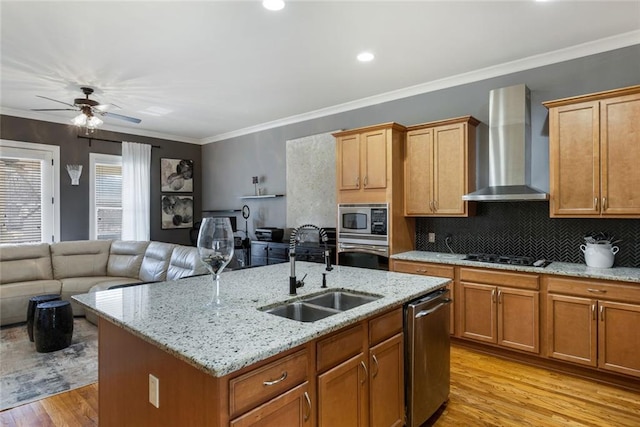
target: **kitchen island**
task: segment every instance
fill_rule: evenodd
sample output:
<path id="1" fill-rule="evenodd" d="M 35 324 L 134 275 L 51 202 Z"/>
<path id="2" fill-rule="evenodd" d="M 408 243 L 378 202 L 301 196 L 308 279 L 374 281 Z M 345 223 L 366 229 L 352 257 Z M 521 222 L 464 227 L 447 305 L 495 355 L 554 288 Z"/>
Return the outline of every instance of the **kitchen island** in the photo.
<path id="1" fill-rule="evenodd" d="M 227 272 L 221 276 L 221 295 L 226 306 L 219 310 L 206 307 L 213 288 L 211 277 L 203 276 L 75 296 L 75 300 L 100 316 L 99 403 L 101 425 L 170 425 L 176 421 L 192 420 L 198 425 L 251 425 L 242 415 L 251 410 L 260 412 L 250 417 L 255 421 L 267 416 L 261 412 L 265 399 L 253 397 L 257 391 L 249 387 L 237 396 L 238 390 L 243 390 L 243 379 L 252 377 L 253 373 L 274 368 L 276 389 L 279 385 L 280 365 L 287 366 L 290 378 L 295 376 L 296 369 L 302 369 L 300 385 L 288 391 L 293 392 L 304 386 L 290 398 L 279 395 L 270 400 L 283 407 L 298 395 L 302 425 L 322 425 L 321 418 L 325 413 L 325 425 L 328 416 L 316 398 L 316 381 L 322 388 L 322 376 L 345 366 L 325 362 L 344 351 L 345 362 L 356 363 L 356 377 L 361 376 L 360 362 L 368 376 L 369 345 L 382 344 L 375 339 L 376 332 L 394 323 L 393 333 L 402 332 L 401 308 L 403 304 L 447 284 L 448 279 L 338 266 L 326 274 L 329 289 L 343 289 L 381 296 L 377 300 L 310 323 L 293 321 L 260 310 L 327 290 L 321 288 L 324 265 L 301 262 L 297 264 L 298 279 L 307 274 L 304 287 L 298 289 L 298 297 L 288 296 L 289 266 L 284 264 Z M 368 398 L 358 400 L 360 419 L 368 419 Z M 152 405 L 155 382 L 150 376 L 158 377 L 159 405 Z M 348 349 L 353 342 L 362 348 L 351 361 Z M 257 406 L 245 401 L 263 404 Z"/>

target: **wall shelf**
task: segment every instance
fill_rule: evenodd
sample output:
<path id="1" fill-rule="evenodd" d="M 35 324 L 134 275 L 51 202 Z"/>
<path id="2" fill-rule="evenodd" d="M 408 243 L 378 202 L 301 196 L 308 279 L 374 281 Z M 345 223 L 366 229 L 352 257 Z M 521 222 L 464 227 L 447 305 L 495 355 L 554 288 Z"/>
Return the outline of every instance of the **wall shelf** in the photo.
<path id="1" fill-rule="evenodd" d="M 284 197 L 284 195 L 282 194 L 268 194 L 264 195 L 253 195 L 241 196 L 238 198 L 243 199 L 260 199 L 273 198 Z"/>

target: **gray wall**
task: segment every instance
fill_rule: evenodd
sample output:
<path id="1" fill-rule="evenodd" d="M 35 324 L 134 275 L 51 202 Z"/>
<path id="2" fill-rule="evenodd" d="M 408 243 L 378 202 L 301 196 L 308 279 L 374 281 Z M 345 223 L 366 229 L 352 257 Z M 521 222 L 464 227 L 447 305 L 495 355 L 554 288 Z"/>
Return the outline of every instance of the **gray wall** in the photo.
<path id="1" fill-rule="evenodd" d="M 89 239 L 89 152 L 121 155 L 121 144 L 94 140 L 90 146 L 88 140 L 77 138 L 77 129 L 73 126 L 1 115 L 0 120 L 0 139 L 11 140 L 60 146 L 60 211 L 61 215 L 60 228 L 60 241 Z M 189 229 L 161 230 L 160 162 L 160 158 L 194 159 L 194 216 L 199 219 L 201 210 L 201 146 L 166 140 L 107 131 L 98 130 L 92 136 L 105 139 L 143 143 L 160 146 L 152 149 L 151 186 L 150 239 L 154 240 L 189 245 Z M 66 164 L 83 164 L 83 172 L 78 186 L 71 186 L 65 167 Z"/>
<path id="2" fill-rule="evenodd" d="M 202 199 L 204 209 L 239 209 L 244 202 L 237 197 L 243 194 L 254 194 L 250 176 L 261 175 L 266 177 L 265 185 L 268 191 L 286 193 L 285 160 L 285 141 L 338 129 L 347 129 L 393 121 L 407 126 L 442 119 L 466 115 L 472 115 L 483 122 L 479 129 L 479 141 L 488 140 L 487 134 L 489 90 L 524 83 L 531 89 L 532 117 L 532 140 L 531 181 L 534 186 L 549 191 L 548 131 L 547 110 L 540 103 L 544 101 L 640 84 L 640 45 L 621 49 L 441 90 L 251 134 L 204 145 L 202 151 L 203 175 L 204 180 Z M 284 227 L 285 223 L 286 204 L 284 200 L 267 202 L 253 202 L 260 215 L 259 225 Z M 478 171 L 480 184 L 487 180 L 482 171 Z"/>

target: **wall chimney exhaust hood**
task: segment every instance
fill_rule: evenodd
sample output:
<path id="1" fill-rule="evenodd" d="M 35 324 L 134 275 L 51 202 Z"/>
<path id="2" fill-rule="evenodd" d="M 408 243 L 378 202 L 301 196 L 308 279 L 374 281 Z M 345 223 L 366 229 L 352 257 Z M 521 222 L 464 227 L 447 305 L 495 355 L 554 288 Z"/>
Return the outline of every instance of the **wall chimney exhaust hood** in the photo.
<path id="1" fill-rule="evenodd" d="M 480 173 L 488 173 L 488 187 L 479 190 L 463 196 L 464 201 L 541 201 L 548 200 L 549 196 L 545 192 L 532 187 L 530 183 L 531 132 L 530 117 L 530 90 L 523 84 L 513 86 L 490 91 L 489 134 L 489 151 L 488 156 L 478 156 L 483 162 L 477 166 Z"/>

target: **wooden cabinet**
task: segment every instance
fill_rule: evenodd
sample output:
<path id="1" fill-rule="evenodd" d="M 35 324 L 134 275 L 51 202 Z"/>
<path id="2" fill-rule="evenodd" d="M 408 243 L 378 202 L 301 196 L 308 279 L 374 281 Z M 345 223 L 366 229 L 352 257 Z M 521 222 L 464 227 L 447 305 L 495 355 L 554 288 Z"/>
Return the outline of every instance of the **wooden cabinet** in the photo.
<path id="1" fill-rule="evenodd" d="M 404 346 L 402 328 L 402 307 L 377 317 L 357 326 L 349 328 L 318 342 L 317 348 L 318 386 L 318 426 L 369 426 L 376 427 L 403 426 L 405 421 L 404 410 L 405 406 L 404 393 Z"/>
<path id="2" fill-rule="evenodd" d="M 640 160 L 640 85 L 626 88 L 543 103 L 549 110 L 550 184 L 550 217 L 607 217 L 640 218 L 640 170 L 636 166 Z"/>
<path id="3" fill-rule="evenodd" d="M 338 203 L 387 203 L 391 198 L 391 192 L 394 178 L 393 169 L 399 167 L 394 167 L 394 156 L 401 158 L 402 143 L 405 127 L 395 123 L 384 124 L 335 133 L 336 141 L 337 179 Z"/>
<path id="4" fill-rule="evenodd" d="M 547 333 L 548 347 L 547 356 L 553 358 L 624 374 L 640 377 L 640 331 L 637 327 L 640 321 L 640 288 L 621 284 L 612 284 L 552 277 L 548 279 L 547 312 Z"/>
<path id="5" fill-rule="evenodd" d="M 391 271 L 447 278 L 454 280 L 455 276 L 455 266 L 430 263 L 412 261 L 392 260 L 391 263 Z M 455 287 L 453 281 L 446 286 L 449 291 L 449 298 L 451 299 L 450 322 L 449 331 L 452 336 L 455 332 L 455 314 L 456 310 L 455 303 Z"/>
<path id="6" fill-rule="evenodd" d="M 480 121 L 470 116 L 429 123 L 408 127 L 406 135 L 404 167 L 405 187 L 404 196 L 405 216 L 469 216 L 469 203 L 462 200 L 462 196 L 475 190 L 475 130 Z"/>
<path id="7" fill-rule="evenodd" d="M 295 426 L 312 426 L 312 408 L 311 401 L 309 397 L 309 383 L 305 382 L 299 386 L 292 389 L 284 393 L 268 402 L 230 422 L 230 427 L 272 427 Z"/>
<path id="8" fill-rule="evenodd" d="M 537 275 L 532 275 L 466 268 L 460 268 L 460 287 L 458 303 L 458 311 L 460 318 L 460 336 L 466 338 L 533 353 L 539 353 L 539 281 Z"/>

